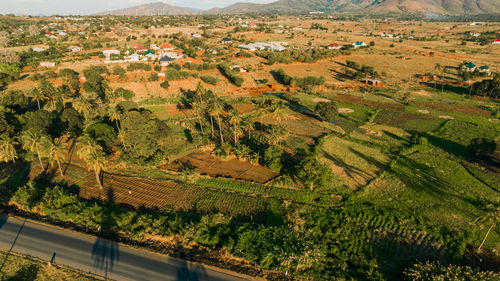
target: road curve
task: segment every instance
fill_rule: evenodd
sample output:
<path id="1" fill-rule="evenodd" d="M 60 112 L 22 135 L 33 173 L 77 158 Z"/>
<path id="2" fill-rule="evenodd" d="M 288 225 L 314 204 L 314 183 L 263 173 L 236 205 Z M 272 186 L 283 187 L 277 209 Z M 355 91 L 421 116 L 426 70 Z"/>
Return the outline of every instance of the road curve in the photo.
<path id="1" fill-rule="evenodd" d="M 199 264 L 135 248 L 112 241 L 75 232 L 15 217 L 11 217 L 0 213 L 0 249 L 30 255 L 48 261 L 67 266 L 107 278 L 118 280 L 143 280 L 216 281 L 234 281 L 249 280 L 231 273 L 219 271 Z"/>

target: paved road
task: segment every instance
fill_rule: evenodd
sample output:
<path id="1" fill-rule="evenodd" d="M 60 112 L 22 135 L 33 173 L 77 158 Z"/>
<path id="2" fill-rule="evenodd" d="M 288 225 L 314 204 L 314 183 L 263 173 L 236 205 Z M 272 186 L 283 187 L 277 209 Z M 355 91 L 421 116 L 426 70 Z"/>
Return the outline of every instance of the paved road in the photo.
<path id="1" fill-rule="evenodd" d="M 31 255 L 47 261 L 52 260 L 56 263 L 89 272 L 108 278 L 116 280 L 172 280 L 201 281 L 205 280 L 216 281 L 235 281 L 248 280 L 226 272 L 221 272 L 196 263 L 192 263 L 187 261 L 134 248 L 108 240 L 50 226 L 0 214 L 0 249 Z"/>

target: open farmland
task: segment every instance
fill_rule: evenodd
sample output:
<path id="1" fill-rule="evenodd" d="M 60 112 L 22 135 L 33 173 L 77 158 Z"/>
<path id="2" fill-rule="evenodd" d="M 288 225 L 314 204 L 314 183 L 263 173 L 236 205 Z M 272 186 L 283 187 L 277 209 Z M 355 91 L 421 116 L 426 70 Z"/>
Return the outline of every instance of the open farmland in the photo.
<path id="1" fill-rule="evenodd" d="M 482 15 L 473 23 L 468 16 L 429 19 L 418 15 L 386 16 L 328 13 L 282 15 L 112 15 L 72 17 L 37 17 L 0 15 L 0 209 L 145 247 L 269 280 L 412 280 L 413 273 L 440 281 L 440 271 L 473 275 L 467 280 L 483 280 L 476 276 L 496 276 L 500 263 L 500 60 L 498 16 Z"/>

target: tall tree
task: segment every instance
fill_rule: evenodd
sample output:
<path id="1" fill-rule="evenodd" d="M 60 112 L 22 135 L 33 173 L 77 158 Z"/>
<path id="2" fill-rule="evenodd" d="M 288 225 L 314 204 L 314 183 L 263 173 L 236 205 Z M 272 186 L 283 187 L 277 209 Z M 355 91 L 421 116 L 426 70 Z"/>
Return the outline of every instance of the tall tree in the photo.
<path id="1" fill-rule="evenodd" d="M 23 133 L 21 137 L 21 142 L 23 146 L 23 149 L 30 151 L 31 153 L 35 153 L 37 155 L 41 168 L 44 169 L 44 166 L 42 160 L 42 152 L 41 154 L 43 144 L 42 140 L 43 136 L 40 132 L 35 130 L 36 129 L 29 129 Z"/>
<path id="2" fill-rule="evenodd" d="M 103 188 L 100 178 L 101 173 L 105 165 L 105 157 L 103 152 L 98 152 L 93 154 L 86 158 L 86 162 L 89 170 L 93 170 L 95 174 L 96 178 L 98 184 L 100 189 L 102 190 Z"/>
<path id="3" fill-rule="evenodd" d="M 49 164 L 53 167 L 55 163 L 57 163 L 58 169 L 61 175 L 61 176 L 65 177 L 61 166 L 61 161 L 64 161 L 65 157 L 66 147 L 63 142 L 58 144 L 46 137 L 42 139 L 44 139 L 46 144 L 44 144 L 44 146 L 46 150 L 46 154 L 48 158 Z"/>
<path id="4" fill-rule="evenodd" d="M 91 101 L 81 96 L 78 99 L 74 100 L 72 105 L 75 110 L 84 116 L 85 120 L 88 120 L 89 118 L 93 107 Z"/>
<path id="5" fill-rule="evenodd" d="M 5 162 L 11 162 L 9 161 L 15 162 L 15 158 L 16 160 L 18 158 L 15 146 L 17 143 L 14 139 L 9 136 L 5 134 L 0 137 L 0 161 Z"/>
<path id="6" fill-rule="evenodd" d="M 111 106 L 109 107 L 108 108 L 107 114 L 108 116 L 110 121 L 115 122 L 116 128 L 117 126 L 118 131 L 120 131 L 119 121 L 121 120 L 121 113 L 117 108 L 116 106 Z"/>
<path id="7" fill-rule="evenodd" d="M 47 98 L 38 88 L 34 88 L 29 92 L 28 96 L 37 101 L 38 109 L 41 109 L 40 101 L 43 100 L 47 99 Z"/>
<path id="8" fill-rule="evenodd" d="M 220 117 L 224 114 L 224 106 L 223 102 L 220 98 L 216 97 L 215 98 L 211 100 L 209 107 L 209 112 L 210 116 L 216 117 L 218 121 L 220 136 L 221 143 L 224 143 L 223 135 L 222 130 L 222 126 Z"/>
<path id="9" fill-rule="evenodd" d="M 228 120 L 229 124 L 233 126 L 233 131 L 234 143 L 237 144 L 238 142 L 238 132 L 239 126 L 242 120 L 238 111 L 234 109 L 230 111 Z"/>

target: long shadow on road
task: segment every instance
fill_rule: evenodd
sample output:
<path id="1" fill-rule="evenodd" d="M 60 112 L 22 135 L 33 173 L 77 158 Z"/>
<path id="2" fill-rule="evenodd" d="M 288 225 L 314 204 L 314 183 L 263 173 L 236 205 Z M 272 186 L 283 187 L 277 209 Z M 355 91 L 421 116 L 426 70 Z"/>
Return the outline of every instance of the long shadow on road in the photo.
<path id="1" fill-rule="evenodd" d="M 100 231 L 97 239 L 93 246 L 92 251 L 93 268 L 100 274 L 104 273 L 104 277 L 107 278 L 109 274 L 113 272 L 113 268 L 116 261 L 120 260 L 119 244 L 111 240 L 116 236 L 113 229 L 117 222 L 112 213 L 107 208 L 103 208 L 101 214 Z M 107 195 L 107 199 L 112 204 L 114 200 L 114 196 L 112 190 L 110 190 Z"/>

